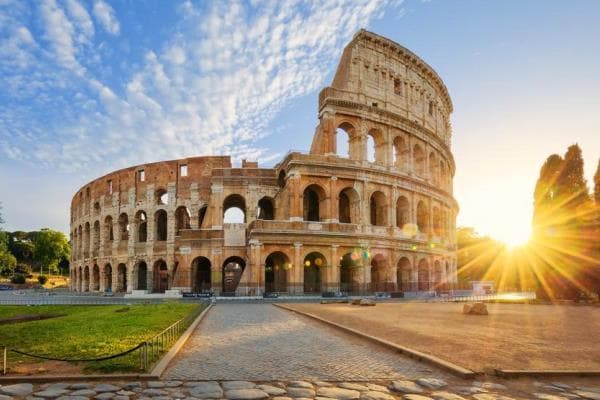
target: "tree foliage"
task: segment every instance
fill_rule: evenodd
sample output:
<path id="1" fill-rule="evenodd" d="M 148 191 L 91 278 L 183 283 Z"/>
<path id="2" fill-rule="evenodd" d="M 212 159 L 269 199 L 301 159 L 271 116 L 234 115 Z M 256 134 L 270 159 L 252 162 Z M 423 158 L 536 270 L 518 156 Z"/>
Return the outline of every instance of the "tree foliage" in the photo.
<path id="1" fill-rule="evenodd" d="M 42 267 L 46 267 L 49 271 L 56 272 L 58 271 L 58 266 L 62 259 L 68 259 L 70 255 L 70 246 L 66 237 L 62 232 L 56 231 L 46 228 L 44 228 L 36 234 L 33 243 L 34 248 L 33 255 L 34 260 L 39 263 Z"/>

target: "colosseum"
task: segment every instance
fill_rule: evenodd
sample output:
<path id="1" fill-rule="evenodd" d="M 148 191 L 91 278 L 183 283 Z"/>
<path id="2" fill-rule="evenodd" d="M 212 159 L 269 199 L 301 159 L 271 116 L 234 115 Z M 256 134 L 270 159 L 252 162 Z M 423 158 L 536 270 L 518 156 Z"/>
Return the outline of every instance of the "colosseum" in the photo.
<path id="1" fill-rule="evenodd" d="M 197 293 L 231 296 L 291 295 L 349 293 L 402 292 L 405 296 L 427 295 L 453 287 L 457 280 L 455 223 L 458 207 L 451 191 L 455 165 L 450 148 L 452 103 L 444 83 L 433 69 L 411 51 L 382 36 L 361 29 L 345 48 L 331 85 L 321 90 L 318 101 L 318 122 L 309 153 L 290 152 L 275 166 L 261 169 L 257 162 L 241 161 L 241 167 L 233 167 L 229 156 L 205 156 L 143 164 L 112 172 L 81 187 L 71 202 L 71 290 L 124 292 L 139 295 L 154 293 L 176 296 Z"/>

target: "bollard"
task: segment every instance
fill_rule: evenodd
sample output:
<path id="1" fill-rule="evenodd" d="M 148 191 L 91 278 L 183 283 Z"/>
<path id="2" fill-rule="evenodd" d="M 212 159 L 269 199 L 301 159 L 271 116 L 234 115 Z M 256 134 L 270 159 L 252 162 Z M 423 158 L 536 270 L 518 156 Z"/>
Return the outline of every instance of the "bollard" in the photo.
<path id="1" fill-rule="evenodd" d="M 7 371 L 7 354 L 8 350 L 7 347 L 4 347 L 3 358 L 3 375 L 6 375 Z"/>

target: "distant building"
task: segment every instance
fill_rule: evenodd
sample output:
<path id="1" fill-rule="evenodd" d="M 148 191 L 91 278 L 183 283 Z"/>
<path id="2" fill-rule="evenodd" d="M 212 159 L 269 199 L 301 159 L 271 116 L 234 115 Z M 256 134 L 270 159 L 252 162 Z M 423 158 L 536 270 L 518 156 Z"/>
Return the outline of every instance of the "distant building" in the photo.
<path id="1" fill-rule="evenodd" d="M 431 291 L 457 282 L 455 222 L 458 206 L 452 194 L 452 178 L 456 169 L 450 148 L 452 103 L 445 85 L 433 69 L 412 52 L 384 37 L 361 29 L 344 50 L 332 84 L 319 93 L 319 121 L 309 154 L 292 152 L 272 168 L 258 168 L 258 163 L 243 161 L 241 168 L 233 168 L 229 156 L 195 157 L 140 165 L 116 171 L 88 183 L 75 194 L 71 206 L 71 238 L 73 246 L 71 265 L 71 290 L 124 292 L 205 291 L 256 296 L 270 291 L 294 294 L 332 292 Z M 230 216 L 237 208 L 239 223 L 231 223 Z M 348 148 L 348 154 L 340 154 L 342 147 Z"/>

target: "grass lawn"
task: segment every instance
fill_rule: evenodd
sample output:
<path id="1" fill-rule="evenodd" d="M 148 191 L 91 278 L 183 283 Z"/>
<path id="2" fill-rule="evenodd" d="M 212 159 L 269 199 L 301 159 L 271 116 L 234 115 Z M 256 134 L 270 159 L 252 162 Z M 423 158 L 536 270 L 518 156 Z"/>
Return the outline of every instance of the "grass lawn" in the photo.
<path id="1" fill-rule="evenodd" d="M 295 309 L 315 314 L 323 318 L 389 341 L 439 357 L 475 371 L 497 368 L 501 369 L 568 370 L 600 370 L 600 308 L 591 306 L 509 304 L 488 304 L 489 316 L 462 315 L 463 304 L 445 303 L 447 304 L 402 302 L 398 303 L 379 303 L 374 307 L 363 307 L 344 304 L 300 304 L 288 305 Z"/>
<path id="2" fill-rule="evenodd" d="M 60 358 L 96 358 L 122 352 L 136 346 L 197 309 L 198 305 L 173 302 L 158 304 L 75 306 L 0 306 L 0 320 L 21 315 L 44 314 L 65 314 L 60 317 L 36 321 L 0 325 L 0 345 L 34 354 Z M 66 365 L 55 362 L 45 362 L 9 352 L 9 366 L 12 373 L 32 373 L 41 368 L 38 372 L 59 373 L 66 369 L 71 372 L 84 371 L 131 371 L 139 368 L 139 354 L 135 352 L 127 356 L 100 362 L 89 362 Z M 49 370 L 60 367 L 60 371 Z"/>

